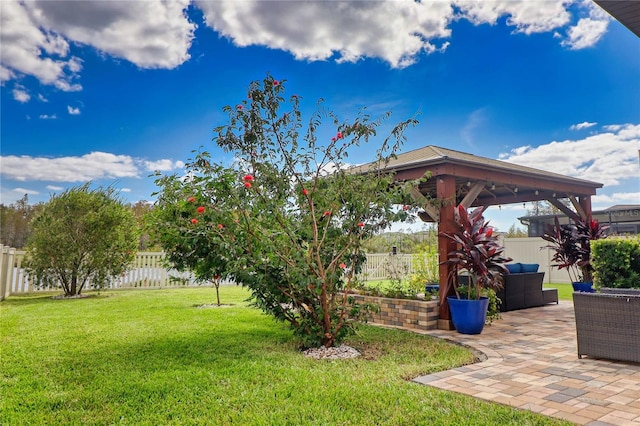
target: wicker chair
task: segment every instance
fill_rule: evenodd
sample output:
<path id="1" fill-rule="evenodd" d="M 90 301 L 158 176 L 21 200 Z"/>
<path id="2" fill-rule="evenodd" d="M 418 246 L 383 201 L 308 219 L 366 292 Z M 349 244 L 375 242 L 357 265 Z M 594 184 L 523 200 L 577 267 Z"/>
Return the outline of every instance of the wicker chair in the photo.
<path id="1" fill-rule="evenodd" d="M 640 288 L 610 288 L 604 287 L 600 289 L 601 294 L 602 293 L 609 294 L 619 294 L 636 295 L 640 295 Z"/>
<path id="2" fill-rule="evenodd" d="M 623 361 L 640 362 L 640 294 L 588 293 L 573 292 L 573 299 L 576 323 L 578 358 L 584 355 L 594 358 L 602 358 Z"/>

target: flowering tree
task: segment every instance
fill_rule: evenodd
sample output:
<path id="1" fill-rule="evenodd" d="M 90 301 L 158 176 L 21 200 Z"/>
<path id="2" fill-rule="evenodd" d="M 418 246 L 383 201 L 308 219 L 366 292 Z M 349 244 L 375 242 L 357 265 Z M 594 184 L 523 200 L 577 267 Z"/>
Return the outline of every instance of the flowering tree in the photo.
<path id="1" fill-rule="evenodd" d="M 154 229 L 171 260 L 190 267 L 203 276 L 232 277 L 252 290 L 254 304 L 280 320 L 287 321 L 306 346 L 334 346 L 350 332 L 358 321 L 367 317 L 370 307 L 356 304 L 348 294 L 366 258 L 362 248 L 363 240 L 397 220 L 405 219 L 408 211 L 395 209 L 394 205 L 406 197 L 403 187 L 393 185 L 393 177 L 380 171 L 404 139 L 403 131 L 417 121 L 410 119 L 397 124 L 379 148 L 376 168 L 349 170 L 345 161 L 350 147 L 366 142 L 389 116 L 374 121 L 362 110 L 352 123 L 341 123 L 333 113 L 325 110 L 321 103 L 310 119 L 305 134 L 300 133 L 303 125 L 298 96 L 294 95 L 285 101 L 283 83 L 268 75 L 262 82 L 252 82 L 246 98 L 236 105 L 223 108 L 229 117 L 229 123 L 215 129 L 217 144 L 236 159 L 231 165 L 214 164 L 208 152 L 198 152 L 193 160 L 187 164 L 188 176 L 186 180 L 174 175 L 159 177 L 156 182 L 160 188 L 156 218 L 163 217 L 163 222 L 155 222 Z M 334 135 L 325 141 L 318 138 L 323 119 L 330 119 Z"/>

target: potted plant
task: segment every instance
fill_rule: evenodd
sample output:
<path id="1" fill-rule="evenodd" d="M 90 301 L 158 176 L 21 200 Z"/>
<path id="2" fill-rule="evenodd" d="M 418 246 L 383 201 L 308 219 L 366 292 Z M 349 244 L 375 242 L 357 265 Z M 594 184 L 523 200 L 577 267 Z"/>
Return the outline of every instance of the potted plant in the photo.
<path id="1" fill-rule="evenodd" d="M 605 232 L 609 227 L 600 225 L 598 221 L 589 217 L 585 220 L 578 220 L 573 223 L 561 225 L 555 216 L 553 225 L 547 224 L 542 238 L 550 244 L 542 248 L 551 248 L 554 252 L 551 260 L 556 263 L 553 266 L 559 269 L 566 269 L 572 282 L 574 291 L 593 292 L 593 267 L 591 263 L 591 242 L 606 237 Z"/>
<path id="2" fill-rule="evenodd" d="M 439 234 L 454 241 L 457 245 L 457 249 L 449 252 L 446 260 L 442 263 L 452 266 L 450 280 L 456 281 L 460 272 L 466 271 L 468 276 L 466 287 L 454 287 L 456 295 L 447 298 L 449 305 L 453 323 L 457 331 L 464 334 L 479 334 L 483 329 L 486 319 L 489 299 L 483 290 L 495 290 L 500 288 L 502 284 L 502 275 L 510 273 L 503 264 L 512 260 L 503 256 L 504 248 L 499 241 L 488 221 L 484 220 L 483 213 L 486 207 L 479 207 L 469 214 L 464 206 L 458 205 L 456 209 L 456 219 L 459 229 L 453 232 Z"/>

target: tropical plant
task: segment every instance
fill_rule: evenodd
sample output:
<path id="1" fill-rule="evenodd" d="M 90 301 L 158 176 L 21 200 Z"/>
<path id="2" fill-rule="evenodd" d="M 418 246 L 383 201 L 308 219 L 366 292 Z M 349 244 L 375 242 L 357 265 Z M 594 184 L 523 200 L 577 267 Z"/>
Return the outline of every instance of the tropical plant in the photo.
<path id="1" fill-rule="evenodd" d="M 554 253 L 551 259 L 555 264 L 551 265 L 559 269 L 566 269 L 572 282 L 593 282 L 593 267 L 591 263 L 591 241 L 598 240 L 606 237 L 606 230 L 610 227 L 600 225 L 598 221 L 590 218 L 590 216 L 584 220 L 577 220 L 572 223 L 560 225 L 557 215 L 554 219 L 554 224 L 547 224 L 544 234 L 540 237 L 551 244 L 543 247 L 552 249 Z"/>
<path id="2" fill-rule="evenodd" d="M 37 286 L 61 286 L 66 296 L 80 295 L 86 284 L 99 289 L 107 285 L 110 279 L 124 273 L 135 257 L 138 244 L 138 229 L 132 213 L 117 196 L 113 187 L 90 189 L 90 182 L 80 186 L 69 189 L 58 195 L 54 195 L 42 208 L 32 221 L 32 232 L 28 241 L 25 261 L 27 272 L 34 277 Z"/>
<path id="3" fill-rule="evenodd" d="M 374 167 L 356 172 L 347 169 L 346 159 L 349 149 L 367 141 L 374 136 L 388 114 L 375 121 L 362 110 L 351 123 L 343 122 L 320 105 L 309 121 L 306 132 L 299 131 L 303 126 L 299 95 L 284 98 L 284 83 L 268 75 L 263 81 L 251 83 L 247 96 L 235 106 L 227 106 L 228 124 L 216 128 L 214 141 L 235 160 L 231 165 L 214 164 L 208 151 L 197 152 L 195 158 L 186 165 L 188 179 L 177 175 L 160 177 L 155 181 L 161 189 L 156 208 L 166 211 L 155 230 L 161 234 L 159 239 L 173 262 L 195 268 L 200 277 L 227 276 L 250 288 L 254 304 L 278 319 L 289 323 L 304 346 L 335 345 L 351 332 L 360 320 L 365 320 L 370 312 L 367 305 L 358 305 L 349 293 L 366 257 L 362 247 L 364 240 L 389 226 L 391 222 L 406 219 L 409 213 L 394 206 L 407 198 L 404 188 L 393 184 L 393 177 L 381 171 L 403 142 L 405 128 L 416 123 L 414 119 L 405 120 L 392 128 L 391 133 L 381 144 Z M 331 130 L 333 136 L 326 140 L 318 135 Z M 332 124 L 323 127 L 322 120 L 328 118 Z"/>
<path id="4" fill-rule="evenodd" d="M 456 209 L 456 219 L 459 229 L 452 232 L 446 232 L 439 234 L 457 243 L 457 248 L 448 253 L 448 258 L 441 263 L 452 266 L 449 279 L 454 281 L 460 271 L 465 270 L 469 273 L 468 287 L 462 291 L 469 298 L 480 299 L 483 288 L 498 290 L 502 285 L 502 274 L 508 274 L 508 270 L 503 264 L 513 259 L 503 256 L 504 248 L 499 242 L 492 228 L 483 216 L 484 206 L 476 208 L 469 214 L 464 206 L 458 205 Z M 461 290 L 454 286 L 457 298 L 461 297 Z"/>

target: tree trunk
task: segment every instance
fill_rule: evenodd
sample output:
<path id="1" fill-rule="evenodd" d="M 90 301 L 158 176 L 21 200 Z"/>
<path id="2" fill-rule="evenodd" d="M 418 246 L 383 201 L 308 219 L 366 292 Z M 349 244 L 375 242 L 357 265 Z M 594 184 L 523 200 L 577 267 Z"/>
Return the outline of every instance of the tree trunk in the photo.
<path id="1" fill-rule="evenodd" d="M 77 275 L 73 274 L 71 279 L 70 292 L 69 296 L 73 296 L 76 295 L 77 287 Z"/>

